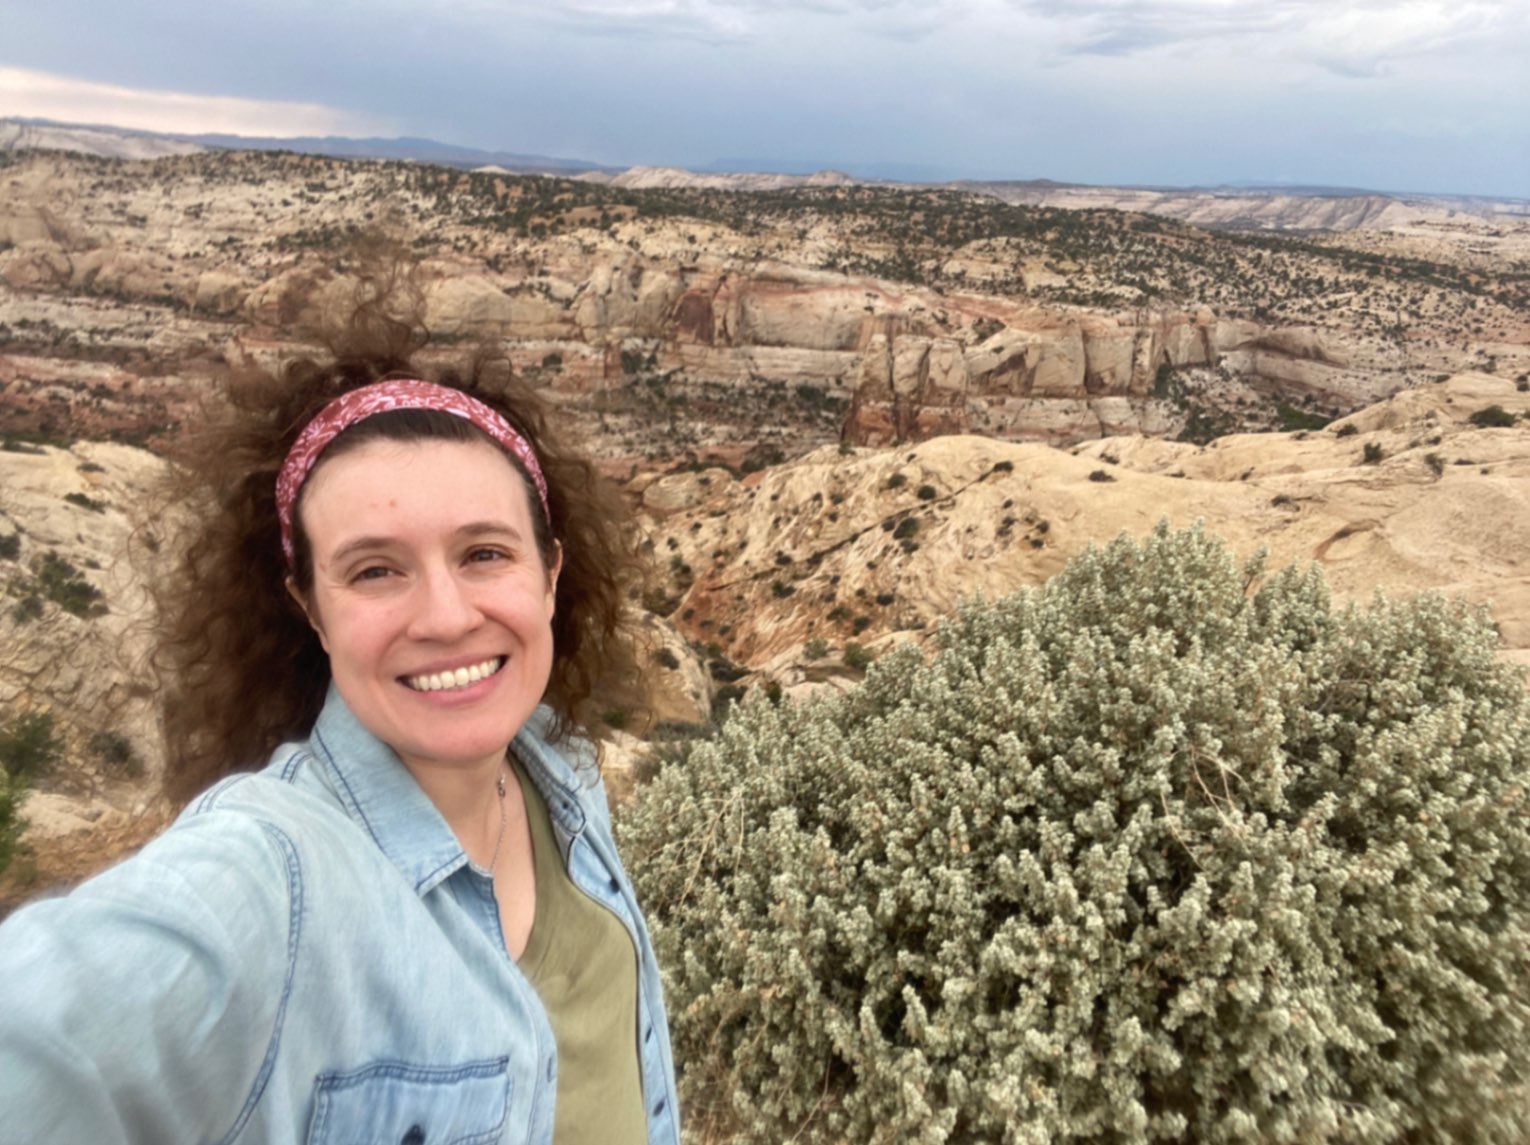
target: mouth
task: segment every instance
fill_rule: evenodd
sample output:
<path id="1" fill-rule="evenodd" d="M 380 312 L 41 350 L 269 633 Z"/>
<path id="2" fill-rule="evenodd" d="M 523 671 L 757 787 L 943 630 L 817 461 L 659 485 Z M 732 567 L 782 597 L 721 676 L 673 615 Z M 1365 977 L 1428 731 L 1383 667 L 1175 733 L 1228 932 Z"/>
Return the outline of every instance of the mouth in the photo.
<path id="1" fill-rule="evenodd" d="M 402 682 L 412 690 L 419 692 L 436 692 L 462 690 L 495 674 L 503 668 L 507 660 L 503 655 L 474 664 L 443 672 L 401 677 Z"/>

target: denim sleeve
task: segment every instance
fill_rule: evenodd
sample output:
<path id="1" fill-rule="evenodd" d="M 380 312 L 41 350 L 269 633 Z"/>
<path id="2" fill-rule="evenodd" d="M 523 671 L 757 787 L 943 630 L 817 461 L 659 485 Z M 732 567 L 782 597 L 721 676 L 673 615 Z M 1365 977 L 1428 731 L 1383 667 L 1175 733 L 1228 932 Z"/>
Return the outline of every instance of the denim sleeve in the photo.
<path id="1" fill-rule="evenodd" d="M 301 905 L 296 854 L 285 836 L 247 816 L 215 811 L 183 820 L 137 855 L 61 898 L 24 907 L 0 927 L 0 1135 L 5 1141 L 159 1145 L 236 1140 L 261 1092 L 277 1042 L 295 947 Z"/>

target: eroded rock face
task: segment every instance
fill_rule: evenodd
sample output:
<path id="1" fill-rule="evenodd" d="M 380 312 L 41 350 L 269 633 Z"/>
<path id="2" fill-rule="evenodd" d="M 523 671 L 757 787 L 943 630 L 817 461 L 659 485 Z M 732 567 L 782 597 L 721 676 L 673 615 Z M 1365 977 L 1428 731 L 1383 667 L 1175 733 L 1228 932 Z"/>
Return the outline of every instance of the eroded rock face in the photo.
<path id="1" fill-rule="evenodd" d="M 0 615 L 0 709 L 8 720 L 27 712 L 50 713 L 67 759 L 56 771 L 36 778 L 36 789 L 109 804 L 126 812 L 146 807 L 161 760 L 145 655 L 148 650 L 141 562 L 130 559 L 128 539 L 135 527 L 151 527 L 146 518 L 148 492 L 163 473 L 164 462 L 141 449 L 104 443 L 81 443 L 69 449 L 22 446 L 0 452 L 0 554 L 0 578 L 5 586 Z"/>
<path id="2" fill-rule="evenodd" d="M 1391 398 L 1319 432 L 1230 435 L 1202 447 L 1142 436 L 1110 437 L 1068 450 L 958 435 L 882 450 L 825 448 L 736 485 L 721 485 L 711 500 L 652 521 L 654 545 L 694 572 L 675 613 L 679 630 L 699 641 L 717 641 L 731 658 L 793 688 L 840 659 L 847 644 L 924 638 L 960 601 L 979 592 L 992 598 L 1046 580 L 1089 543 L 1106 543 L 1123 530 L 1140 537 L 1165 517 L 1178 528 L 1202 521 L 1244 555 L 1267 547 L 1271 566 L 1320 561 L 1338 598 L 1362 601 L 1378 588 L 1394 594 L 1435 588 L 1487 604 L 1499 623 L 1510 658 L 1530 663 L 1530 592 L 1524 585 L 1522 539 L 1530 530 L 1530 428 L 1480 429 L 1468 419 L 1491 404 L 1517 415 L 1530 413 L 1530 396 L 1507 380 L 1476 373 Z M 803 652 L 815 640 L 828 645 L 828 659 Z"/>

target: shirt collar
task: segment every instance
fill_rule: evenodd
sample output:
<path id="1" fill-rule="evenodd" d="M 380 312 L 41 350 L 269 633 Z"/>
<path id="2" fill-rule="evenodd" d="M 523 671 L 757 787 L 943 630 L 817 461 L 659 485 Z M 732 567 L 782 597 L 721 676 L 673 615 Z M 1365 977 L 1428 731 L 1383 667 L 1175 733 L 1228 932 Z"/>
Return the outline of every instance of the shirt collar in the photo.
<path id="1" fill-rule="evenodd" d="M 313 754 L 327 766 L 336 781 L 336 789 L 350 816 L 357 821 L 422 896 L 469 861 L 454 833 L 392 749 L 372 735 L 356 718 L 332 684 L 308 742 Z"/>
<path id="2" fill-rule="evenodd" d="M 393 750 L 362 726 L 332 683 L 309 740 L 310 751 L 329 769 L 345 808 L 422 896 L 469 862 L 458 838 Z M 554 823 L 570 836 L 579 834 L 585 826 L 585 814 L 575 789 L 579 782 L 574 770 L 544 738 L 553 720 L 551 710 L 541 705 L 514 739 L 514 751 L 541 792 Z"/>

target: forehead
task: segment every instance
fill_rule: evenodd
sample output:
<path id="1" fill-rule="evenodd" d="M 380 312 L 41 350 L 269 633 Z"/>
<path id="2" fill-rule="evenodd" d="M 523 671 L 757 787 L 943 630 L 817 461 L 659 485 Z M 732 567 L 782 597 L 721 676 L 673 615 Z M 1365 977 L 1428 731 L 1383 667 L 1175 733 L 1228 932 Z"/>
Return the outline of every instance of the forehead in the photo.
<path id="1" fill-rule="evenodd" d="M 333 542 L 341 532 L 368 531 L 392 517 L 433 520 L 448 528 L 458 520 L 479 521 L 497 519 L 530 535 L 532 523 L 529 488 L 501 449 L 486 442 L 427 440 L 410 441 L 374 440 L 318 462 L 302 491 L 298 513 L 313 545 L 320 548 L 320 532 Z"/>

